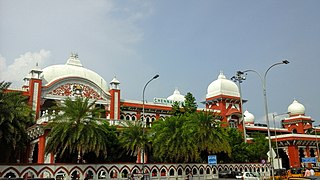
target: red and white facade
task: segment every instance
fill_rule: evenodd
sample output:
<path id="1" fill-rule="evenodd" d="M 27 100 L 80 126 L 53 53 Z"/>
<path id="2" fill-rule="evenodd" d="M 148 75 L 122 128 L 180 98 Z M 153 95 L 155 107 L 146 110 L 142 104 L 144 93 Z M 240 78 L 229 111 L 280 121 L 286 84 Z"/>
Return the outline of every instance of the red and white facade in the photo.
<path id="1" fill-rule="evenodd" d="M 36 114 L 36 124 L 28 129 L 28 133 L 30 138 L 30 146 L 29 150 L 30 154 L 28 161 L 30 163 L 55 163 L 55 156 L 52 154 L 45 157 L 44 150 L 46 142 L 46 137 L 48 133 L 43 127 L 55 113 L 50 111 L 51 107 L 69 97 L 79 96 L 88 97 L 95 100 L 98 107 L 104 109 L 105 114 L 104 118 L 112 125 L 119 125 L 121 121 L 133 121 L 140 120 L 142 115 L 142 102 L 137 100 L 124 100 L 121 96 L 120 82 L 114 77 L 109 84 L 98 74 L 82 66 L 77 54 L 71 54 L 66 64 L 49 66 L 43 69 L 36 68 L 31 70 L 29 75 L 24 79 L 23 94 L 29 97 L 29 102 Z M 278 143 L 280 158 L 284 167 L 301 167 L 301 158 L 306 157 L 318 157 L 317 150 L 317 135 L 306 134 L 307 131 L 313 128 L 311 117 L 305 115 L 305 111 L 304 106 L 295 100 L 288 108 L 289 117 L 282 120 L 282 128 L 277 128 L 271 127 L 271 140 Z M 267 127 L 254 124 L 254 116 L 246 110 L 243 124 L 242 121 L 242 113 L 241 100 L 238 86 L 221 72 L 216 80 L 208 85 L 205 103 L 205 109 L 220 116 L 219 120 L 223 122 L 223 126 L 227 126 L 238 128 L 243 132 L 244 125 L 249 142 L 251 134 L 258 131 L 267 134 Z M 173 94 L 166 98 L 155 98 L 154 102 L 149 102 L 144 104 L 145 120 L 147 125 L 151 126 L 152 122 L 170 116 L 171 104 L 174 101 L 183 102 L 184 96 L 176 89 Z M 138 156 L 138 164 L 142 158 Z"/>

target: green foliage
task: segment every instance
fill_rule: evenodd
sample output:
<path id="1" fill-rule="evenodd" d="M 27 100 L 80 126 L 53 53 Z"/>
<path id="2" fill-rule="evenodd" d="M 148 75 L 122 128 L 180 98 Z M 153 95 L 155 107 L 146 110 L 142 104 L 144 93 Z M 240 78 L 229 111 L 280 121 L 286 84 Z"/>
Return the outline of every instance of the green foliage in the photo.
<path id="1" fill-rule="evenodd" d="M 107 154 L 107 151 L 111 144 L 110 142 L 114 141 L 116 137 L 115 129 L 110 127 L 108 123 L 103 119 L 98 118 L 100 113 L 100 109 L 95 107 L 95 101 L 91 102 L 88 98 L 83 99 L 79 97 L 74 99 L 68 98 L 64 101 L 64 104 L 59 104 L 55 109 L 60 113 L 53 118 L 48 124 L 47 126 L 50 130 L 48 136 L 48 140 L 45 151 L 48 153 L 52 152 L 56 154 L 60 154 L 60 158 L 64 155 L 72 155 L 76 154 L 81 157 L 85 154 L 93 152 L 98 158 L 101 154 L 105 158 Z"/>
<path id="2" fill-rule="evenodd" d="M 179 116 L 183 114 L 184 114 L 184 110 L 181 108 L 178 102 L 174 101 L 172 105 L 171 115 L 175 116 Z"/>
<path id="3" fill-rule="evenodd" d="M 193 161 L 199 158 L 198 148 L 195 139 L 190 136 L 191 129 L 186 129 L 185 122 L 187 121 L 186 116 L 172 116 L 165 119 L 164 121 L 160 120 L 155 122 L 151 128 L 152 132 L 152 139 L 153 155 L 161 162 L 188 162 Z"/>
<path id="4" fill-rule="evenodd" d="M 145 153 L 148 149 L 148 133 L 147 128 L 143 128 L 141 121 L 131 122 L 133 121 L 127 121 L 121 125 L 125 126 L 120 131 L 119 139 L 120 143 L 125 150 L 127 150 L 127 154 L 131 156 L 136 156 L 140 150 L 145 150 Z"/>
<path id="5" fill-rule="evenodd" d="M 171 116 L 162 121 L 160 120 L 154 123 L 151 129 L 152 131 L 152 139 L 153 155 L 161 162 L 181 162 L 185 163 L 190 162 L 202 162 L 206 161 L 207 157 L 206 155 L 221 152 L 226 152 L 226 154 L 230 154 L 231 150 L 229 145 L 224 137 L 226 134 L 224 130 L 220 128 L 220 125 L 214 121 L 214 116 L 206 112 L 195 112 L 177 116 Z"/>
<path id="6" fill-rule="evenodd" d="M 192 93 L 188 92 L 185 96 L 185 100 L 181 107 L 178 102 L 174 102 L 172 105 L 171 115 L 176 116 L 178 116 L 183 115 L 187 113 L 187 114 L 191 114 L 195 112 L 196 112 L 197 108 L 196 100 Z"/>
<path id="7" fill-rule="evenodd" d="M 248 161 L 251 162 L 261 162 L 262 159 L 267 159 L 267 153 L 269 150 L 268 139 L 265 138 L 265 135 L 264 135 L 260 133 L 257 133 L 253 135 L 253 142 L 249 144 L 248 149 L 248 156 L 249 154 Z"/>
<path id="8" fill-rule="evenodd" d="M 249 150 L 247 148 L 248 144 L 244 142 L 243 138 L 243 134 L 238 129 L 234 128 L 226 128 L 227 134 L 226 139 L 229 143 L 232 149 L 231 154 L 231 156 L 227 156 L 223 155 L 223 152 L 220 156 L 219 154 L 219 161 L 230 163 L 241 163 L 248 162 L 249 155 L 247 151 Z"/>
<path id="9" fill-rule="evenodd" d="M 20 159 L 20 153 L 24 153 L 22 152 L 25 151 L 27 143 L 27 134 L 26 129 L 33 124 L 33 116 L 31 108 L 27 105 L 27 97 L 22 96 L 21 92 L 17 92 L 7 91 L 11 83 L 2 81 L 0 84 L 0 147 L 7 147 L 5 148 L 0 148 L 0 162 L 14 162 L 18 159 Z"/>
<path id="10" fill-rule="evenodd" d="M 255 163 L 261 162 L 262 159 L 266 159 L 267 157 L 266 153 L 268 152 L 268 141 L 265 137 L 264 135 L 257 133 L 253 135 L 253 140 L 249 142 L 245 143 L 243 140 L 243 134 L 238 129 L 232 128 L 227 128 L 228 134 L 227 139 L 229 143 L 232 148 L 232 152 L 230 157 L 226 157 L 224 153 L 220 153 L 218 156 L 218 161 L 221 163 L 240 163 L 253 162 L 257 162 Z"/>
<path id="11" fill-rule="evenodd" d="M 186 113 L 192 113 L 196 112 L 197 108 L 196 100 L 194 96 L 193 97 L 192 93 L 188 92 L 185 96 L 185 101 L 183 106 L 185 114 Z"/>

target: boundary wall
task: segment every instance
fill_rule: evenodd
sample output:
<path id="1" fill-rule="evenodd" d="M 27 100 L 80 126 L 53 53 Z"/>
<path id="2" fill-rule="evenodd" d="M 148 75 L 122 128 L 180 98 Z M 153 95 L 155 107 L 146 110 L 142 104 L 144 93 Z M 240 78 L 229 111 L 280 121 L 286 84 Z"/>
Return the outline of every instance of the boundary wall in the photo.
<path id="1" fill-rule="evenodd" d="M 142 164 L 129 163 L 127 164 L 113 164 L 108 164 L 21 164 L 17 165 L 17 164 L 0 165 L 0 179 L 12 178 L 33 179 L 43 179 L 48 178 L 60 180 L 76 180 L 91 179 L 95 180 L 102 179 L 129 179 L 129 177 L 134 177 L 134 179 L 140 179 L 142 176 L 141 172 Z M 189 164 L 144 164 L 145 175 L 145 179 L 150 179 L 155 180 L 166 179 L 183 180 L 191 171 L 194 179 L 218 179 L 219 172 L 223 171 L 258 172 L 264 180 L 270 177 L 269 167 L 265 164 L 256 163 L 234 164 L 221 164 L 213 165 L 193 163 Z"/>

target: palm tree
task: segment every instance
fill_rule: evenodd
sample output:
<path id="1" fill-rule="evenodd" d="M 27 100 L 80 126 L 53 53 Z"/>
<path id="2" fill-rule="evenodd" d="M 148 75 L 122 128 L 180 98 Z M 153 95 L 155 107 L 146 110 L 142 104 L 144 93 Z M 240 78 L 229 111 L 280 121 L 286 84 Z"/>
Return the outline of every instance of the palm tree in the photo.
<path id="1" fill-rule="evenodd" d="M 28 104 L 27 97 L 22 96 L 21 92 L 16 92 L 7 90 L 11 84 L 10 82 L 6 82 L 2 81 L 0 84 L 0 146 L 5 148 L 0 148 L 0 162 L 15 162 L 18 160 L 22 160 L 20 154 L 24 152 L 26 148 L 28 139 L 26 129 L 33 124 L 33 118 L 32 111 Z"/>
<path id="2" fill-rule="evenodd" d="M 82 158 L 84 154 L 94 152 L 97 157 L 101 155 L 106 158 L 109 143 L 116 137 L 115 133 L 109 126 L 107 122 L 99 117 L 100 112 L 99 108 L 95 108 L 95 101 L 90 102 L 88 98 L 82 99 L 84 98 L 76 97 L 75 99 L 67 98 L 64 103 L 59 105 L 55 108 L 59 113 L 49 122 L 47 126 L 50 130 L 48 137 L 48 141 L 45 150 L 47 154 L 50 153 L 60 154 L 60 158 L 66 153 L 67 155 L 78 154 L 78 161 Z"/>
<path id="3" fill-rule="evenodd" d="M 127 121 L 124 123 L 122 123 L 123 128 L 120 131 L 119 139 L 120 143 L 130 156 L 137 156 L 139 151 L 140 153 L 142 149 L 147 155 L 150 148 L 150 147 L 148 143 L 148 129 L 144 129 L 142 125 L 141 121 Z"/>
<path id="4" fill-rule="evenodd" d="M 162 162 L 190 162 L 195 160 L 199 158 L 198 148 L 196 143 L 195 138 L 191 137 L 189 133 L 189 129 L 185 129 L 186 116 L 183 115 L 179 116 L 173 116 L 169 117 L 164 120 L 160 120 L 155 122 L 152 127 L 152 145 L 154 156 L 158 158 Z"/>
<path id="5" fill-rule="evenodd" d="M 186 129 L 189 129 L 190 135 L 195 138 L 197 139 L 197 143 L 200 151 L 205 154 L 202 160 L 206 160 L 207 156 L 211 154 L 220 153 L 218 152 L 223 152 L 230 156 L 231 152 L 231 148 L 226 138 L 228 135 L 226 131 L 226 128 L 221 128 L 220 124 L 212 113 L 202 111 L 204 112 L 199 112 L 191 114 L 188 116 L 188 120 L 186 125 Z"/>

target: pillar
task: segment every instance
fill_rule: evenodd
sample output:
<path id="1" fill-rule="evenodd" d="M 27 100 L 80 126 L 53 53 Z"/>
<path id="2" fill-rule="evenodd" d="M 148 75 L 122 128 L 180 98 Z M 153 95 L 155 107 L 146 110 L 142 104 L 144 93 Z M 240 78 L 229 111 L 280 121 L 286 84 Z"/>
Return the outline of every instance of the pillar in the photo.
<path id="1" fill-rule="evenodd" d="M 300 167 L 299 151 L 297 146 L 293 145 L 289 145 L 288 148 L 288 152 L 290 167 L 291 167 L 295 168 Z"/>

